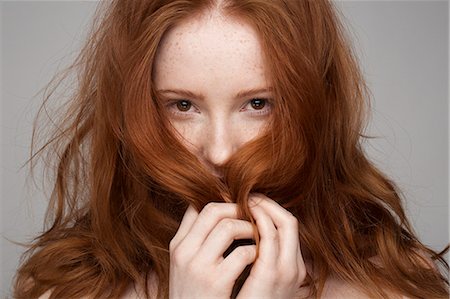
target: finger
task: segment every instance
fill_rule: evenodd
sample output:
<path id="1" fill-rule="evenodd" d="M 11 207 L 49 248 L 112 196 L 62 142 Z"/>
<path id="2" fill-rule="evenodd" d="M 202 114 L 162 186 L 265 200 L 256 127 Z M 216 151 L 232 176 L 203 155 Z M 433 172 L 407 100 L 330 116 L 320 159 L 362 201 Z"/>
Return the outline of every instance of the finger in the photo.
<path id="1" fill-rule="evenodd" d="M 257 206 L 252 206 L 250 210 L 255 220 L 258 230 L 260 237 L 259 256 L 257 262 L 260 261 L 262 262 L 263 266 L 267 266 L 271 267 L 275 265 L 278 259 L 279 247 L 279 238 L 277 230 L 271 218 L 261 207 Z"/>
<path id="2" fill-rule="evenodd" d="M 183 240 L 187 233 L 188 233 L 199 214 L 195 208 L 191 205 L 190 204 L 185 213 L 178 229 L 176 233 L 171 242 L 172 244 L 176 246 L 181 240 Z"/>
<path id="3" fill-rule="evenodd" d="M 188 247 L 196 251 L 199 249 L 209 234 L 219 221 L 225 218 L 232 218 L 236 219 L 238 215 L 237 205 L 233 203 L 208 203 L 199 214 L 192 226 L 189 232 L 185 237 L 181 243 L 186 243 Z"/>
<path id="4" fill-rule="evenodd" d="M 219 266 L 219 272 L 222 273 L 222 279 L 226 281 L 227 280 L 236 280 L 239 275 L 243 272 L 246 266 L 254 262 L 256 257 L 256 245 L 246 245 L 244 246 L 240 246 L 235 249 L 223 260 Z"/>
<path id="5" fill-rule="evenodd" d="M 292 228 L 292 222 L 297 222 L 295 216 L 276 202 L 268 197 L 262 194 L 258 193 L 253 193 L 249 195 L 249 199 L 250 207 L 256 205 L 261 207 L 270 215 L 274 222 L 277 228 L 285 228 L 283 227 Z"/>
<path id="6" fill-rule="evenodd" d="M 242 220 L 238 220 L 229 218 L 225 218 L 218 223 L 210 233 L 202 245 L 197 255 L 200 256 L 209 263 L 219 263 L 223 261 L 223 254 L 230 246 L 234 240 L 245 239 L 252 239 L 254 235 L 254 229 L 250 222 Z"/>
<path id="7" fill-rule="evenodd" d="M 266 214 L 270 217 L 277 229 L 279 237 L 280 252 L 279 257 L 280 261 L 285 264 L 292 264 L 293 261 L 296 261 L 299 254 L 301 256 L 298 231 L 298 223 L 297 218 L 273 200 L 261 194 L 252 194 L 250 202 L 251 202 L 250 206 L 256 204 L 256 207 L 262 208 Z"/>

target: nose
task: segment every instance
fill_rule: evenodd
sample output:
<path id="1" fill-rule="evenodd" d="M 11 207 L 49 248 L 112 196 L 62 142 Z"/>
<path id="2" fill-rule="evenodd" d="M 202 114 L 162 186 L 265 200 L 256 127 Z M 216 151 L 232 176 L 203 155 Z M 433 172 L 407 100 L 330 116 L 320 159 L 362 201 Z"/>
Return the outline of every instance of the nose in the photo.
<path id="1" fill-rule="evenodd" d="M 221 165 L 225 163 L 233 153 L 236 145 L 234 141 L 232 127 L 230 121 L 227 119 L 217 120 L 212 121 L 209 126 L 205 131 L 204 139 L 202 149 L 203 155 L 209 167 L 213 168 Z"/>

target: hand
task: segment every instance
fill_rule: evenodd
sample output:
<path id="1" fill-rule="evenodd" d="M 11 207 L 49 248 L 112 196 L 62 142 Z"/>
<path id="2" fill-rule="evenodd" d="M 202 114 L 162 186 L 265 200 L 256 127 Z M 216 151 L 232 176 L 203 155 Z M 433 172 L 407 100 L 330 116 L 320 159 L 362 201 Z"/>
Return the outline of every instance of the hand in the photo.
<path id="1" fill-rule="evenodd" d="M 259 255 L 254 264 L 249 275 L 241 289 L 237 297 L 242 299 L 255 298 L 275 298 L 279 299 L 284 298 L 293 298 L 300 287 L 306 276 L 306 269 L 301 252 L 300 247 L 298 233 L 298 222 L 295 216 L 294 216 L 274 201 L 261 194 L 251 194 L 249 198 L 249 204 L 250 210 L 255 220 L 260 236 Z"/>
<path id="2" fill-rule="evenodd" d="M 169 298 L 230 298 L 235 281 L 247 265 L 254 262 L 256 254 L 255 245 L 241 246 L 235 249 L 224 259 L 223 254 L 235 239 L 253 239 L 253 228 L 250 222 L 237 219 L 237 205 L 233 203 L 208 203 L 199 214 L 191 205 L 187 210 L 176 234 L 169 244 L 170 258 L 169 289 Z"/>

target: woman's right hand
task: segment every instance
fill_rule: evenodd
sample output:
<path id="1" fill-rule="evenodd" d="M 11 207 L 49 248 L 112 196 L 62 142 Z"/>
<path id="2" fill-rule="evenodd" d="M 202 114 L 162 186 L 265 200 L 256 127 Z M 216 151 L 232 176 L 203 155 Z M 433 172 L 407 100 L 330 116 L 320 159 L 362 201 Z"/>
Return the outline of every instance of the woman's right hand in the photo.
<path id="1" fill-rule="evenodd" d="M 235 281 L 248 264 L 253 263 L 256 257 L 256 249 L 255 245 L 240 246 L 235 249 L 224 259 L 223 254 L 235 239 L 253 239 L 253 228 L 250 222 L 237 219 L 237 205 L 233 203 L 208 203 L 199 214 L 191 205 L 187 210 L 177 232 L 169 244 L 170 258 L 169 291 L 169 298 L 230 298 Z"/>

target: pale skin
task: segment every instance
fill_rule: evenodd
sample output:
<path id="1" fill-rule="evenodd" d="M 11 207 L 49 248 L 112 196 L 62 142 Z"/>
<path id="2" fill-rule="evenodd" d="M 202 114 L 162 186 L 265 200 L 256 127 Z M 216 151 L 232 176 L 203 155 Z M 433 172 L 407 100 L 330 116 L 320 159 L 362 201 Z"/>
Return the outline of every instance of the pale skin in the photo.
<path id="1" fill-rule="evenodd" d="M 186 20 L 167 33 L 160 46 L 154 66 L 154 82 L 156 88 L 166 100 L 171 122 L 186 147 L 216 176 L 221 176 L 216 167 L 226 161 L 240 146 L 258 136 L 266 124 L 272 109 L 271 102 L 270 82 L 266 76 L 266 70 L 258 35 L 251 26 L 239 20 L 224 16 L 216 12 L 209 12 L 199 18 Z M 307 295 L 307 289 L 300 287 L 309 268 L 303 260 L 298 235 L 298 221 L 293 215 L 268 197 L 261 194 L 249 194 L 250 210 L 255 220 L 261 239 L 258 259 L 255 246 L 240 246 L 224 259 L 222 254 L 235 239 L 252 238 L 254 234 L 253 229 L 249 222 L 237 219 L 236 205 L 231 203 L 209 203 L 201 212 L 189 207 L 175 236 L 170 243 L 170 265 L 169 298 L 229 298 L 235 281 L 247 264 L 255 263 L 237 298 L 292 298 Z M 329 278 L 322 298 L 365 298 L 361 292 L 336 279 Z"/>
<path id="2" fill-rule="evenodd" d="M 265 126 L 272 111 L 270 83 L 266 75 L 261 46 L 257 34 L 250 25 L 235 19 L 223 16 L 216 12 L 209 12 L 200 18 L 189 19 L 179 24 L 166 34 L 159 48 L 154 67 L 154 86 L 167 101 L 166 107 L 172 124 L 184 144 L 203 164 L 214 175 L 221 176 L 216 167 L 226 161 L 240 146 L 258 136 Z M 240 246 L 224 259 L 222 254 L 234 240 L 253 238 L 254 232 L 250 222 L 237 219 L 237 206 L 232 203 L 209 203 L 200 212 L 189 206 L 177 231 L 170 243 L 170 265 L 169 298 L 229 298 L 235 281 L 247 265 L 254 263 L 252 269 L 237 298 L 293 298 L 305 296 L 309 290 L 300 287 L 310 269 L 309 262 L 303 258 L 298 236 L 298 220 L 289 212 L 274 201 L 261 194 L 249 194 L 249 206 L 260 235 L 259 255 L 256 259 L 256 245 Z M 365 294 L 343 281 L 330 277 L 327 281 L 322 298 L 368 298 Z M 143 291 L 139 286 L 131 286 L 122 298 L 145 298 Z M 156 299 L 157 277 L 150 274 L 149 292 Z M 50 291 L 40 298 L 48 298 Z"/>
<path id="3" fill-rule="evenodd" d="M 243 144 L 258 136 L 266 124 L 272 109 L 270 101 L 270 83 L 265 76 L 266 72 L 257 35 L 247 24 L 212 13 L 197 19 L 187 20 L 168 32 L 160 46 L 154 69 L 156 88 L 166 99 L 171 122 L 185 144 L 213 174 L 220 176 L 216 167 L 224 162 Z M 230 203 L 210 203 L 200 213 L 189 206 L 176 234 L 170 244 L 170 298 L 229 298 L 236 279 L 248 264 L 255 263 L 237 298 L 292 298 L 307 274 L 298 239 L 298 222 L 294 216 L 275 202 L 263 195 L 250 195 L 250 200 L 255 200 L 250 207 L 261 238 L 259 256 L 256 260 L 256 245 L 238 247 L 225 259 L 222 255 L 235 239 L 253 239 L 254 232 L 250 222 L 237 219 L 237 205 Z"/>
<path id="4" fill-rule="evenodd" d="M 270 84 L 265 75 L 266 71 L 261 52 L 261 47 L 255 31 L 249 26 L 236 20 L 231 20 L 220 15 L 211 13 L 201 18 L 189 19 L 167 32 L 159 48 L 153 69 L 155 89 L 167 100 L 166 108 L 173 126 L 179 134 L 185 146 L 213 173 L 220 176 L 216 168 L 227 160 L 236 149 L 257 136 L 267 123 L 268 117 L 272 110 Z"/>

